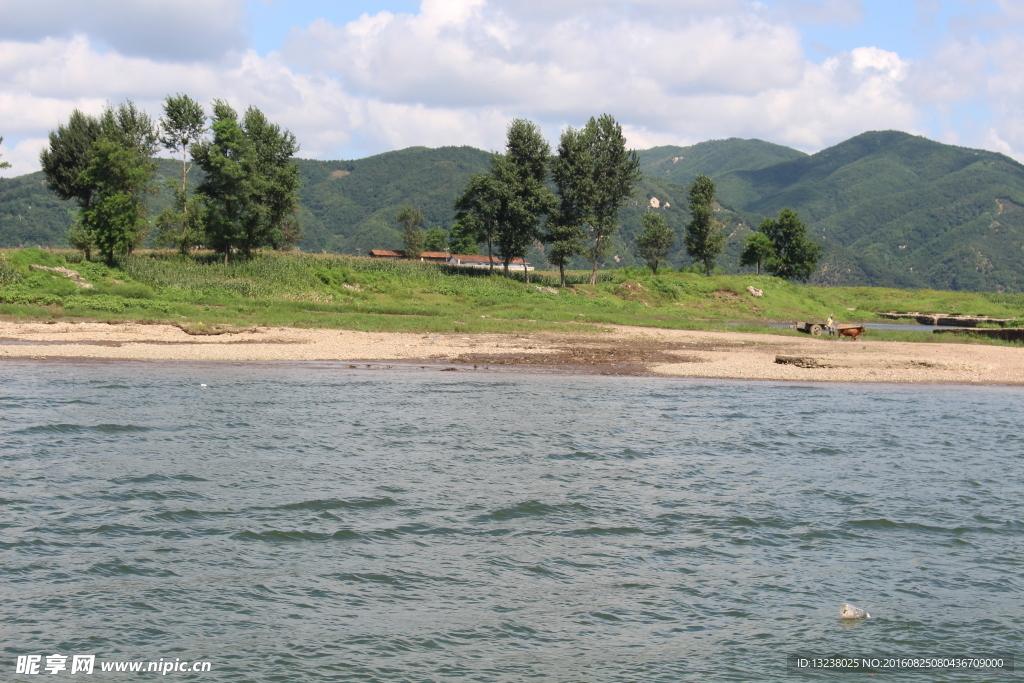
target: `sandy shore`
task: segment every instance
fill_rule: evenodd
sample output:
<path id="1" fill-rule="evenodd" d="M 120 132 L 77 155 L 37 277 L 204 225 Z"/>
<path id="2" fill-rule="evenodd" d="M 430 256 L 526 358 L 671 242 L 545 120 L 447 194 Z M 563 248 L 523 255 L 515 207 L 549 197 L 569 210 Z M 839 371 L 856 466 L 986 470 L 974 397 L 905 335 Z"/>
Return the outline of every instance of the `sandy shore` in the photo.
<path id="1" fill-rule="evenodd" d="M 852 341 L 723 332 L 695 332 L 626 327 L 603 327 L 592 335 L 574 336 L 546 333 L 515 335 L 487 335 L 376 333 L 318 329 L 262 328 L 211 335 L 196 335 L 171 325 L 83 323 L 0 323 L 0 359 L 28 358 L 39 359 L 71 358 L 204 361 L 386 361 L 439 365 L 460 369 L 528 369 L 589 374 L 686 376 L 711 378 L 859 382 L 914 382 L 1024 384 L 1024 349 L 983 345 Z"/>

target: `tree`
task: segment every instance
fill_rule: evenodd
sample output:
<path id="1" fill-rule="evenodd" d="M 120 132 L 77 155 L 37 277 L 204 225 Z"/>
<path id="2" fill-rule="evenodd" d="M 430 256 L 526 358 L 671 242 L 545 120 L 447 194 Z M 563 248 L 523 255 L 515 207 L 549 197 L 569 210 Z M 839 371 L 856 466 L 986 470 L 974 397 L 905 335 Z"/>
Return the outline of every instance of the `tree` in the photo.
<path id="1" fill-rule="evenodd" d="M 410 206 L 406 206 L 397 213 L 397 220 L 403 227 L 402 236 L 406 258 L 413 259 L 419 258 L 424 246 L 424 233 L 418 226 L 425 220 L 422 212 Z"/>
<path id="2" fill-rule="evenodd" d="M 635 152 L 627 150 L 621 126 L 612 116 L 605 114 L 598 118 L 591 118 L 581 131 L 568 130 L 564 133 L 559 159 L 556 163 L 555 181 L 563 200 L 569 193 L 574 209 L 563 214 L 558 223 L 564 225 L 579 219 L 587 228 L 593 241 L 589 251 L 593 264 L 590 283 L 595 284 L 600 258 L 607 253 L 614 235 L 618 229 L 617 221 L 620 207 L 633 193 L 636 185 L 642 177 L 639 158 Z M 564 159 L 561 153 L 563 148 L 567 151 Z"/>
<path id="3" fill-rule="evenodd" d="M 486 242 L 489 268 L 492 273 L 494 268 L 493 244 L 502 210 L 502 193 L 503 189 L 495 176 L 490 172 L 473 174 L 463 192 L 455 201 L 456 216 L 453 233 L 460 242 L 468 242 L 471 238 L 475 243 Z"/>
<path id="4" fill-rule="evenodd" d="M 565 266 L 572 257 L 585 252 L 587 234 L 583 227 L 589 219 L 593 195 L 594 173 L 594 158 L 591 152 L 589 138 L 583 131 L 569 127 L 561 134 L 557 156 L 552 165 L 552 175 L 558 197 L 558 205 L 548 218 L 545 241 L 550 245 L 548 259 L 559 267 L 561 287 L 565 287 Z"/>
<path id="5" fill-rule="evenodd" d="M 204 172 L 204 179 L 196 191 L 203 196 L 206 210 L 206 241 L 227 260 L 232 248 L 239 248 L 248 259 L 253 249 L 265 246 L 281 245 L 298 239 L 296 217 L 299 180 L 297 162 L 292 158 L 299 149 L 294 134 L 269 122 L 259 109 L 249 106 L 240 122 L 236 111 L 223 100 L 215 100 L 213 106 L 212 140 L 195 142 L 191 148 L 193 160 Z"/>
<path id="6" fill-rule="evenodd" d="M 54 130 L 49 132 L 49 144 L 40 154 L 40 160 L 48 188 L 59 198 L 65 200 L 75 200 L 81 209 L 91 205 L 95 187 L 81 181 L 81 174 L 89 164 L 93 145 L 99 138 L 102 132 L 100 119 L 75 109 L 72 112 L 67 124 L 61 124 Z"/>
<path id="7" fill-rule="evenodd" d="M 668 225 L 665 217 L 652 211 L 646 211 L 641 218 L 642 229 L 637 238 L 638 253 L 652 269 L 653 273 L 657 275 L 658 267 L 666 258 L 669 251 L 675 240 L 675 233 Z"/>
<path id="8" fill-rule="evenodd" d="M 585 129 L 592 150 L 594 178 L 592 188 L 593 192 L 589 223 L 594 240 L 592 252 L 593 266 L 590 283 L 595 285 L 598 261 L 609 249 L 612 238 L 617 231 L 618 212 L 622 204 L 632 196 L 636 185 L 642 177 L 638 155 L 633 151 L 627 151 L 621 127 L 612 116 L 605 114 L 596 120 L 591 118 Z"/>
<path id="9" fill-rule="evenodd" d="M 547 256 L 548 260 L 559 267 L 560 279 L 560 287 L 566 287 L 565 266 L 572 257 L 582 253 L 585 249 L 586 231 L 578 224 L 566 223 L 559 213 L 554 213 L 547 222 L 547 232 L 543 239 L 550 244 Z"/>
<path id="10" fill-rule="evenodd" d="M 5 161 L 0 161 L 0 169 L 10 168 L 10 163 Z M 4 137 L 0 136 L 0 144 L 4 143 L 3 142 L 3 138 Z"/>
<path id="11" fill-rule="evenodd" d="M 756 231 L 747 236 L 740 257 L 740 264 L 744 266 L 756 265 L 756 272 L 760 276 L 761 265 L 766 262 L 775 255 L 774 245 L 764 232 Z"/>
<path id="12" fill-rule="evenodd" d="M 65 238 L 70 246 L 83 252 L 85 260 L 89 261 L 91 257 L 91 252 L 95 247 L 91 233 L 82 224 L 80 220 L 73 221 L 68 230 Z"/>
<path id="13" fill-rule="evenodd" d="M 152 178 L 155 172 L 156 164 L 146 151 L 120 143 L 114 139 L 103 136 L 94 144 L 89 166 L 82 173 L 83 180 L 96 188 L 94 201 L 80 212 L 81 224 L 92 243 L 109 263 L 113 263 L 115 255 L 127 255 L 145 239 L 147 227 L 146 196 L 152 192 Z"/>
<path id="14" fill-rule="evenodd" d="M 204 205 L 202 197 L 195 194 L 189 195 L 184 194 L 173 179 L 167 182 L 173 186 L 174 198 L 173 205 L 165 209 L 156 217 L 156 233 L 154 241 L 157 245 L 174 247 L 183 255 L 187 255 L 192 245 L 201 242 L 205 233 L 204 212 Z"/>
<path id="15" fill-rule="evenodd" d="M 505 275 L 509 274 L 509 263 L 516 258 L 525 259 L 527 248 L 540 237 L 540 218 L 550 211 L 555 203 L 554 195 L 545 185 L 550 147 L 543 137 L 537 125 L 524 119 L 515 119 L 510 124 L 507 131 L 506 154 L 492 159 L 492 172 L 500 188 L 500 208 L 495 237 L 503 260 Z M 524 272 L 528 281 L 529 275 L 524 261 Z"/>
<path id="16" fill-rule="evenodd" d="M 449 235 L 449 244 L 448 248 L 451 254 L 475 255 L 479 255 L 479 242 L 484 240 L 480 237 L 480 232 L 474 225 L 472 220 L 458 221 L 454 223 L 452 230 Z"/>
<path id="17" fill-rule="evenodd" d="M 84 233 L 80 241 L 89 240 L 105 258 L 108 263 L 113 263 L 115 255 L 127 255 L 145 239 L 147 220 L 143 195 L 150 191 L 148 184 L 152 174 L 151 166 L 142 163 L 132 151 L 121 147 L 111 140 L 101 139 L 95 146 L 90 165 L 83 173 L 84 177 L 95 184 L 97 189 L 95 202 L 80 211 L 81 228 Z"/>
<path id="18" fill-rule="evenodd" d="M 696 260 L 703 262 L 706 275 L 710 276 L 715 264 L 715 258 L 724 250 L 725 236 L 722 223 L 714 219 L 714 208 L 716 189 L 714 183 L 709 177 L 698 174 L 690 190 L 689 197 L 689 208 L 691 215 L 691 222 L 686 226 L 685 241 L 688 254 Z"/>
<path id="19" fill-rule="evenodd" d="M 50 133 L 48 147 L 42 151 L 40 158 L 48 186 L 61 199 L 75 199 L 80 208 L 79 221 L 69 231 L 69 240 L 88 255 L 94 245 L 111 263 L 115 256 L 130 253 L 146 236 L 146 200 L 152 189 L 152 180 L 156 167 L 152 158 L 157 146 L 157 135 L 151 118 L 129 100 L 115 107 L 108 105 L 98 119 L 74 110 L 67 125 L 61 125 Z"/>
<path id="20" fill-rule="evenodd" d="M 424 236 L 424 248 L 427 251 L 440 252 L 447 252 L 449 248 L 449 235 L 447 231 L 442 228 L 436 226 L 428 229 Z"/>
<path id="21" fill-rule="evenodd" d="M 203 226 L 199 218 L 199 207 L 197 201 L 189 201 L 187 178 L 192 166 L 188 165 L 188 151 L 191 145 L 199 140 L 205 129 L 206 118 L 201 105 L 186 95 L 179 94 L 175 96 L 167 96 L 164 103 L 164 116 L 160 122 L 162 133 L 159 140 L 165 148 L 181 155 L 182 169 L 180 187 L 176 187 L 174 205 L 165 210 L 158 218 L 160 240 L 164 243 L 175 244 L 183 255 L 187 254 L 190 246 L 198 240 Z"/>
<path id="22" fill-rule="evenodd" d="M 809 280 L 815 269 L 821 253 L 821 245 L 806 240 L 806 225 L 800 220 L 796 211 L 784 207 L 779 213 L 777 219 L 768 218 L 758 227 L 758 231 L 764 234 L 771 242 L 774 252 L 764 263 L 766 270 L 773 275 L 784 278 L 805 281 Z"/>

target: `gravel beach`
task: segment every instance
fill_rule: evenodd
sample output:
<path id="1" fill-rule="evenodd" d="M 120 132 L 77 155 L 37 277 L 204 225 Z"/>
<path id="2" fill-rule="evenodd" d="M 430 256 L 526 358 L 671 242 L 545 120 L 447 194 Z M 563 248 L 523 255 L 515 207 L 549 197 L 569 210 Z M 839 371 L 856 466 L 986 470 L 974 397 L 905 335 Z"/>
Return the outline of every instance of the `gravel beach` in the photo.
<path id="1" fill-rule="evenodd" d="M 797 381 L 858 382 L 1024 384 L 1024 349 L 977 344 L 878 342 L 867 339 L 857 341 L 761 334 L 667 330 L 618 326 L 600 326 L 591 334 L 462 334 L 378 333 L 323 329 L 263 328 L 194 331 L 164 324 L 54 322 L 50 323 L 0 322 L 0 359 L 52 359 L 163 360 L 193 362 L 224 361 L 392 361 L 409 365 L 419 363 L 458 371 L 504 370 L 585 374 L 669 376 Z"/>

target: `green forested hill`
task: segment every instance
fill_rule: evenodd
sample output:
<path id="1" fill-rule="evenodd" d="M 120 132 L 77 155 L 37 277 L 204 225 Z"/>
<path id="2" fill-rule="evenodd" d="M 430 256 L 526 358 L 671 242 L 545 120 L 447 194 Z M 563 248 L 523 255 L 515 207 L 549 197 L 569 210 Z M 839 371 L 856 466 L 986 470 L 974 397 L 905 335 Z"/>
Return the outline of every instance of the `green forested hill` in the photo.
<path id="1" fill-rule="evenodd" d="M 444 147 L 436 149 L 415 147 L 352 161 L 300 161 L 302 221 L 305 237 L 301 247 L 308 250 L 356 253 L 357 248 L 365 252 L 372 248 L 401 248 L 401 232 L 394 218 L 401 207 L 409 203 L 423 212 L 426 225 L 451 229 L 454 198 L 462 192 L 471 174 L 490 169 L 490 154 L 471 147 Z"/>
<path id="2" fill-rule="evenodd" d="M 446 147 L 435 149 L 415 147 L 353 161 L 321 161 L 300 159 L 300 219 L 306 236 L 301 246 L 306 250 L 355 253 L 356 248 L 400 248 L 401 238 L 394 217 L 400 207 L 410 203 L 423 211 L 427 224 L 450 228 L 453 216 L 452 203 L 473 173 L 488 170 L 491 154 L 469 147 Z M 0 248 L 26 246 L 65 246 L 64 235 L 76 208 L 74 203 L 57 200 L 47 189 L 41 171 L 9 179 L 0 178 Z M 150 213 L 155 216 L 171 202 L 171 194 L 166 188 L 167 181 L 180 179 L 180 161 L 160 159 L 156 182 L 159 193 L 150 201 Z M 189 181 L 194 187 L 202 177 L 198 169 L 193 169 Z"/>
<path id="3" fill-rule="evenodd" d="M 75 205 L 57 199 L 46 187 L 42 171 L 12 178 L 0 178 L 0 247 L 35 246 L 64 246 L 64 236 Z"/>
<path id="4" fill-rule="evenodd" d="M 42 171 L 11 178 L 0 178 L 0 248 L 31 246 L 55 247 L 67 247 L 64 236 L 77 208 L 74 202 L 67 202 L 58 199 L 47 189 Z M 165 188 L 169 179 L 180 183 L 181 162 L 167 159 L 159 159 L 155 183 L 160 192 L 150 201 L 150 213 L 155 216 L 170 204 L 173 195 Z M 193 185 L 197 183 L 198 176 L 194 171 L 190 178 Z"/>
<path id="5" fill-rule="evenodd" d="M 687 147 L 661 147 L 639 152 L 645 176 L 634 198 L 622 211 L 622 230 L 605 265 L 638 265 L 632 249 L 642 213 L 656 203 L 678 235 L 672 261 L 676 265 L 690 263 L 683 248 L 682 231 L 689 218 L 686 208 L 687 185 L 698 172 L 711 176 L 719 186 L 720 218 L 727 222 L 730 237 L 719 265 L 729 272 L 739 271 L 738 254 L 742 239 L 765 217 L 785 207 L 796 209 L 809 226 L 812 238 L 825 245 L 823 259 L 813 281 L 822 284 L 868 285 L 1024 292 L 1024 166 L 1000 154 L 946 145 L 896 131 L 866 133 L 812 155 L 758 140 L 731 139 L 711 141 Z M 303 250 L 354 253 L 359 250 L 400 247 L 401 241 L 394 215 L 408 203 L 424 211 L 427 226 L 451 227 L 453 201 L 472 174 L 489 168 L 489 153 L 469 147 L 422 148 L 416 147 L 352 161 L 299 161 L 302 180 L 300 217 L 305 233 Z M 40 172 L 0 181 L 0 247 L 31 245 L 60 246 L 74 206 L 54 199 L 43 184 Z M 160 162 L 160 183 L 176 176 L 179 167 L 171 160 Z M 170 200 L 166 192 L 152 202 L 154 215 Z M 536 248 L 530 257 L 542 258 Z"/>
<path id="6" fill-rule="evenodd" d="M 645 173 L 665 178 L 680 183 L 690 183 L 698 173 L 714 178 L 731 171 L 760 169 L 796 159 L 806 158 L 807 154 L 794 149 L 754 139 L 731 138 L 703 142 L 688 147 L 662 146 L 638 152 Z"/>
<path id="7" fill-rule="evenodd" d="M 812 229 L 813 237 L 825 245 L 825 258 L 814 279 L 821 283 L 957 289 L 1022 291 L 1024 281 L 1024 166 L 998 153 L 951 146 L 896 131 L 866 133 L 812 155 L 759 169 L 733 171 L 716 177 L 722 202 L 736 209 L 750 224 L 787 206 L 796 209 Z"/>

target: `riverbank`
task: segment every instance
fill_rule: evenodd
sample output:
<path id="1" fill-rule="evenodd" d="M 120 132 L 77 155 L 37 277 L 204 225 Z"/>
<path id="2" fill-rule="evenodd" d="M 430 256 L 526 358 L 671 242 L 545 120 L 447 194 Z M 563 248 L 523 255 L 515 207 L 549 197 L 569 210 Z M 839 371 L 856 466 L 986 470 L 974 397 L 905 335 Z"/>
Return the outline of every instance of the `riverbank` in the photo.
<path id="1" fill-rule="evenodd" d="M 595 326 L 587 334 L 547 332 L 512 334 L 422 334 L 277 327 L 231 328 L 193 328 L 163 324 L 47 322 L 0 322 L 0 359 L 56 359 L 157 360 L 191 362 L 314 361 L 384 362 L 393 361 L 407 366 L 475 371 L 521 370 L 582 374 L 670 376 L 795 381 L 860 382 L 922 382 L 1024 385 L 1024 353 L 1018 348 L 988 345 L 835 340 L 737 332 L 669 330 L 621 326 Z"/>
<path id="2" fill-rule="evenodd" d="M 624 325 L 648 328 L 711 331 L 740 322 L 750 327 L 728 331 L 751 332 L 777 322 L 823 321 L 831 315 L 846 323 L 883 323 L 877 312 L 927 311 L 1024 321 L 1024 295 L 857 287 L 817 287 L 801 285 L 765 275 L 739 274 L 707 277 L 688 273 L 631 269 L 599 271 L 596 285 L 589 285 L 589 273 L 569 272 L 568 285 L 560 288 L 557 273 L 531 273 L 531 283 L 521 282 L 522 273 L 507 277 L 437 264 L 331 255 L 265 254 L 227 264 L 201 255 L 191 259 L 155 252 L 125 258 L 114 267 L 82 260 L 74 254 L 27 249 L 0 256 L 0 319 L 27 322 L 101 322 L 134 321 L 202 326 L 323 328 L 426 335 L 571 333 L 585 335 L 595 325 Z M 871 337 L 893 341 L 928 341 L 918 333 L 885 331 Z"/>

